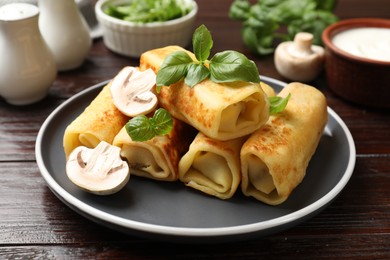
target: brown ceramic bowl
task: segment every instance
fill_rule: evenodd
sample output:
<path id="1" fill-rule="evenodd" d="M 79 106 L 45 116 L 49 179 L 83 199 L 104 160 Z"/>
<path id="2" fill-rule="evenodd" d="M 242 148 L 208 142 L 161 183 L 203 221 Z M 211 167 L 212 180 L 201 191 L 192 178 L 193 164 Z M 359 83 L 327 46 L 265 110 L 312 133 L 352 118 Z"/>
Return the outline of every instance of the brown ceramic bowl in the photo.
<path id="1" fill-rule="evenodd" d="M 346 30 L 356 28 L 363 27 L 390 28 L 390 20 L 386 19 L 365 18 L 342 20 L 326 28 L 322 34 L 322 38 L 325 48 L 326 75 L 329 88 L 337 95 L 345 99 L 365 106 L 390 108 L 390 62 L 362 58 L 348 53 L 335 46 L 332 40 L 335 35 Z"/>

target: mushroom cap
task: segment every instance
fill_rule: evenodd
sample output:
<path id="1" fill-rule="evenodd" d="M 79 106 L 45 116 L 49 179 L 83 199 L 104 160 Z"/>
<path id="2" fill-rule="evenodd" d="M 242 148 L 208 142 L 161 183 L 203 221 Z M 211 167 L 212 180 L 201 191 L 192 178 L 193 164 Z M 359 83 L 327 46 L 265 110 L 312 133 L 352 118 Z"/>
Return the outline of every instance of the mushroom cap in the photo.
<path id="1" fill-rule="evenodd" d="M 149 69 L 141 72 L 137 68 L 128 66 L 121 70 L 116 77 L 112 80 L 110 88 L 114 105 L 124 114 L 130 117 L 134 117 L 142 114 L 146 115 L 157 108 L 158 101 L 157 97 L 152 91 L 152 90 L 156 83 L 156 75 L 153 70 Z"/>
<path id="2" fill-rule="evenodd" d="M 66 172 L 69 179 L 77 186 L 85 191 L 99 195 L 107 195 L 115 193 L 122 189 L 127 183 L 130 177 L 130 171 L 127 162 L 123 161 L 120 156 L 120 148 L 102 141 L 96 148 L 92 149 L 82 146 L 75 148 L 69 156 L 66 166 Z"/>

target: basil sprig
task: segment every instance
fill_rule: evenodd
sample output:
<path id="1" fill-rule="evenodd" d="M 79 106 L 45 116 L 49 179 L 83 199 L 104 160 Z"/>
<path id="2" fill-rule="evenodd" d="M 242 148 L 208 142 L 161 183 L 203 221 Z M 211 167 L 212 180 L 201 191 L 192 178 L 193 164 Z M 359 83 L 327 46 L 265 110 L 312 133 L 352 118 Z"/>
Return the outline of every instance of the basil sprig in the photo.
<path id="1" fill-rule="evenodd" d="M 140 115 L 133 118 L 128 121 L 125 126 L 126 131 L 133 141 L 146 141 L 151 139 L 156 136 L 161 136 L 165 135 L 169 133 L 173 127 L 173 121 L 172 117 L 169 112 L 162 108 L 158 108 L 154 113 L 153 117 L 149 118 L 144 115 Z"/>
<path id="2" fill-rule="evenodd" d="M 184 78 L 184 82 L 191 88 L 208 77 L 213 81 L 218 83 L 225 82 L 243 81 L 260 83 L 259 73 L 256 64 L 244 55 L 238 52 L 229 50 L 215 54 L 210 60 L 208 60 L 213 43 L 212 37 L 210 32 L 205 25 L 201 25 L 194 32 L 192 41 L 194 54 L 197 60 L 192 59 L 186 51 L 175 51 L 166 58 L 157 74 L 156 85 L 158 93 L 163 86 L 168 86 L 177 82 Z"/>
<path id="3" fill-rule="evenodd" d="M 313 43 L 317 45 L 322 45 L 322 33 L 326 27 L 334 23 L 338 20 L 337 16 L 333 12 L 337 4 L 337 0 L 263 0 L 259 1 L 243 0 L 236 0 L 232 2 L 229 11 L 229 18 L 242 22 L 242 38 L 245 45 L 254 53 L 260 55 L 268 55 L 274 52 L 277 43 L 281 41 L 292 41 L 298 32 L 308 32 L 314 35 Z M 279 29 L 285 27 L 286 30 Z"/>

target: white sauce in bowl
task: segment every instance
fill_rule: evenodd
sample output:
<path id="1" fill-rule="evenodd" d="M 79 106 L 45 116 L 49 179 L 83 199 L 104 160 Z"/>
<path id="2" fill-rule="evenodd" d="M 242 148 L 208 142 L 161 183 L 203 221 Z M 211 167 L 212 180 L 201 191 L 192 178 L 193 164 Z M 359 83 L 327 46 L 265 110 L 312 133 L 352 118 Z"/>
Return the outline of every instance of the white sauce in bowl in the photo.
<path id="1" fill-rule="evenodd" d="M 360 27 L 362 28 L 357 28 L 346 30 L 335 35 L 332 40 L 336 47 L 344 51 L 356 56 L 369 59 L 381 61 L 390 62 L 390 28 Z"/>

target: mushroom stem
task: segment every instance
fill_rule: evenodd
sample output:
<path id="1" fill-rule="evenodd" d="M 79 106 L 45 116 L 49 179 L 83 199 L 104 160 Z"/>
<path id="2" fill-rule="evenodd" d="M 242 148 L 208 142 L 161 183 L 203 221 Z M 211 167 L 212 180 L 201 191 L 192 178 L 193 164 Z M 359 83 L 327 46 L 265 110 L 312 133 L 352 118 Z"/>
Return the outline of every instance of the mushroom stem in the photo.
<path id="1" fill-rule="evenodd" d="M 289 50 L 288 50 L 292 56 L 299 57 L 304 57 L 313 54 L 312 45 L 313 39 L 313 35 L 309 33 L 304 32 L 300 32 L 295 35 L 293 43 L 289 46 Z"/>

